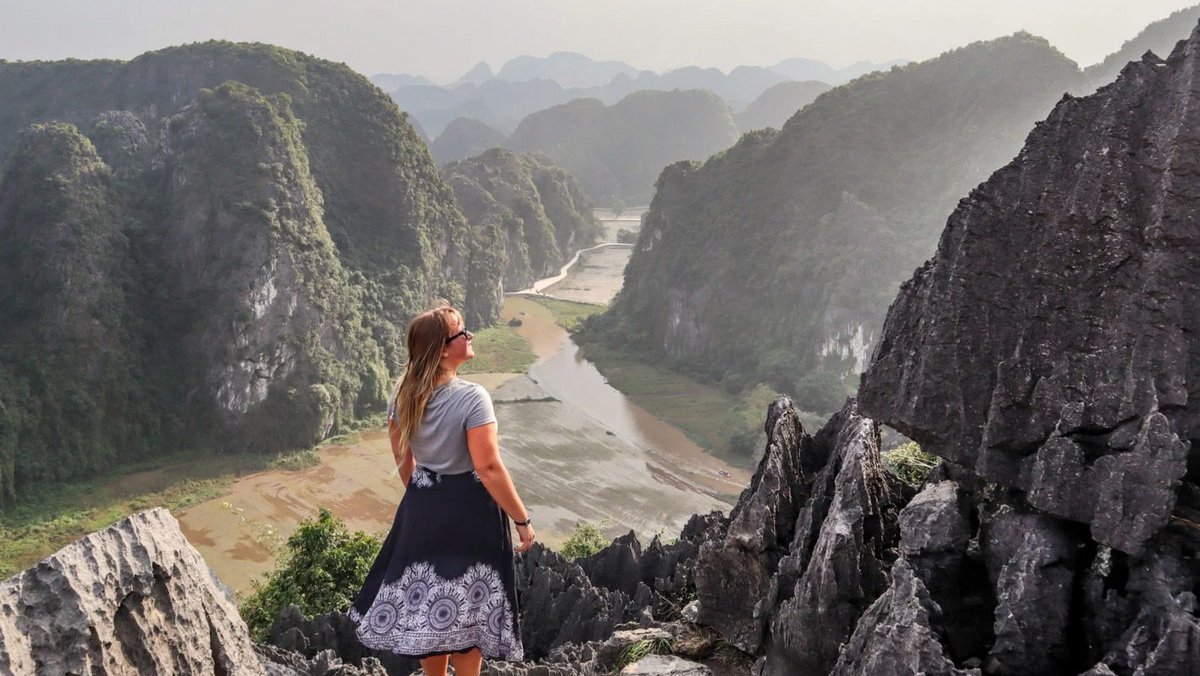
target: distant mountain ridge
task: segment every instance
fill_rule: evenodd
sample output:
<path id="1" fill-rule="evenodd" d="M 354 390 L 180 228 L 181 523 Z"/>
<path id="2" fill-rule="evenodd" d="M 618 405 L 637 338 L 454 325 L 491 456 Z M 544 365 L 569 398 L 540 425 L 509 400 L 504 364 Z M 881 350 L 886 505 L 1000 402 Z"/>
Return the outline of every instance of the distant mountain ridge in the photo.
<path id="1" fill-rule="evenodd" d="M 1123 44 L 1120 49 L 1111 54 L 1102 61 L 1085 69 L 1091 89 L 1095 89 L 1111 82 L 1128 62 L 1135 61 L 1148 51 L 1152 52 L 1161 57 L 1165 57 L 1172 52 L 1177 42 L 1187 39 L 1200 17 L 1200 4 L 1174 12 L 1164 19 L 1149 24 L 1134 37 Z"/>
<path id="2" fill-rule="evenodd" d="M 598 62 L 580 54 L 560 52 L 544 58 L 524 56 L 509 60 L 495 76 L 483 61 L 447 87 L 414 83 L 389 88 L 383 80 L 375 80 L 434 137 L 438 136 L 449 122 L 460 117 L 476 119 L 506 134 L 511 134 L 525 116 L 579 98 L 596 98 L 609 105 L 638 90 L 708 89 L 719 95 L 735 111 L 741 111 L 771 86 L 794 79 L 823 81 L 832 85 L 840 84 L 868 72 L 887 69 L 904 61 L 875 64 L 863 62 L 841 69 L 810 59 L 789 59 L 770 67 L 738 66 L 727 73 L 715 68 L 683 67 L 660 74 L 635 68 L 619 61 Z"/>
<path id="3" fill-rule="evenodd" d="M 655 179 L 662 167 L 679 160 L 703 158 L 726 148 L 736 141 L 738 132 L 728 106 L 713 93 L 701 90 L 680 90 L 667 92 L 647 90 L 635 92 L 609 107 L 596 99 L 579 99 L 535 113 L 524 119 L 508 141 L 508 146 L 519 153 L 542 153 L 572 174 L 583 186 L 590 198 L 597 204 L 646 204 L 652 194 Z"/>

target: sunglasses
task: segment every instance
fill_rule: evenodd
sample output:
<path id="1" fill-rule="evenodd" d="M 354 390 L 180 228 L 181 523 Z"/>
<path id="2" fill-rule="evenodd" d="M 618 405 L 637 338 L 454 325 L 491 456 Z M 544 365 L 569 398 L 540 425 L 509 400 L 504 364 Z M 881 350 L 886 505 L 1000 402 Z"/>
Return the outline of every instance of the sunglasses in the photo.
<path id="1" fill-rule="evenodd" d="M 457 333 L 445 339 L 445 343 L 449 344 L 461 336 L 465 336 L 465 337 L 468 342 L 472 340 L 474 336 L 473 333 L 464 329 Z"/>

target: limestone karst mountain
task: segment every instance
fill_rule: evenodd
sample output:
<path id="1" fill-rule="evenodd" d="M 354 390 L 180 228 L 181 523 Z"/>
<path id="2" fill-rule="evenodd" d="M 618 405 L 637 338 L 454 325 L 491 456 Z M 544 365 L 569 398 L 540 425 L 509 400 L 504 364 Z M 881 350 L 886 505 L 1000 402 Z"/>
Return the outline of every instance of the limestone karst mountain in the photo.
<path id="1" fill-rule="evenodd" d="M 480 121 L 469 118 L 455 118 L 429 146 L 430 151 L 436 163 L 440 166 L 452 161 L 462 160 L 479 154 L 489 149 L 504 146 L 508 138 L 501 132 Z"/>
<path id="2" fill-rule="evenodd" d="M 506 62 L 495 75 L 496 79 L 511 81 L 523 81 L 539 79 L 551 80 L 568 89 L 598 87 L 606 85 L 619 75 L 636 76 L 639 71 L 628 64 L 618 61 L 595 61 L 581 54 L 570 52 L 560 51 L 553 53 L 546 57 L 537 57 L 526 55 L 515 57 Z"/>
<path id="3" fill-rule="evenodd" d="M 542 153 L 577 178 L 592 201 L 601 205 L 619 203 L 640 204 L 650 200 L 655 178 L 662 167 L 679 160 L 702 158 L 727 147 L 736 140 L 736 129 L 728 106 L 711 92 L 696 90 L 666 92 L 642 91 L 632 94 L 610 107 L 595 99 L 581 99 L 536 113 L 523 120 L 509 140 L 509 147 L 516 151 Z"/>
<path id="4" fill-rule="evenodd" d="M 735 114 L 735 121 L 743 132 L 769 127 L 779 129 L 790 118 L 824 92 L 829 90 L 831 86 L 822 82 L 809 80 L 784 82 L 773 86 L 765 91 L 743 111 Z"/>
<path id="5" fill-rule="evenodd" d="M 274 47 L 213 42 L 151 52 L 131 61 L 0 63 L 0 90 L 12 95 L 0 109 L 0 257 L 0 505 L 11 500 L 20 485 L 82 476 L 169 448 L 281 450 L 306 446 L 380 405 L 399 363 L 401 326 L 436 296 L 471 305 L 480 324 L 498 316 L 496 289 L 469 298 L 470 279 L 491 262 L 465 256 L 473 235 L 420 139 L 385 94 L 345 67 Z"/>
<path id="6" fill-rule="evenodd" d="M 747 133 L 736 145 L 702 163 L 676 163 L 663 172 L 626 274 L 625 286 L 607 314 L 593 324 L 593 338 L 635 342 L 689 369 L 736 386 L 764 382 L 795 395 L 807 410 L 831 411 L 841 404 L 840 381 L 850 381 L 864 367 L 887 306 L 901 280 L 932 251 L 944 219 L 960 196 L 1016 153 L 1026 132 L 1081 75 L 1076 66 L 1043 40 L 1025 33 L 956 49 L 932 60 L 869 76 L 824 93 L 788 121 L 781 130 Z"/>
<path id="7" fill-rule="evenodd" d="M 601 235 L 601 226 L 591 213 L 591 207 L 578 182 L 565 171 L 536 156 L 519 155 L 503 148 L 494 148 L 477 156 L 448 164 L 443 172 L 479 241 L 488 243 L 472 255 L 494 261 L 497 278 L 481 282 L 497 289 L 525 289 L 538 279 L 556 274 L 571 252 L 594 243 Z"/>

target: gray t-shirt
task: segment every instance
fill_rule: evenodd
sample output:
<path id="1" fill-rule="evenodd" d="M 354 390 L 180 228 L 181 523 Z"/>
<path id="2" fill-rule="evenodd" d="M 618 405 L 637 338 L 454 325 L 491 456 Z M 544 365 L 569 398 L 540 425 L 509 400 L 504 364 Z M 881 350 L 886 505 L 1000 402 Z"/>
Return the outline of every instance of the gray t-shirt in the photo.
<path id="1" fill-rule="evenodd" d="M 427 405 L 424 416 L 414 436 L 409 442 L 416 464 L 441 474 L 458 474 L 472 471 L 474 467 L 467 444 L 466 430 L 496 422 L 492 400 L 485 387 L 455 377 L 452 381 L 436 387 Z M 394 411 L 389 411 L 389 418 L 394 417 Z"/>

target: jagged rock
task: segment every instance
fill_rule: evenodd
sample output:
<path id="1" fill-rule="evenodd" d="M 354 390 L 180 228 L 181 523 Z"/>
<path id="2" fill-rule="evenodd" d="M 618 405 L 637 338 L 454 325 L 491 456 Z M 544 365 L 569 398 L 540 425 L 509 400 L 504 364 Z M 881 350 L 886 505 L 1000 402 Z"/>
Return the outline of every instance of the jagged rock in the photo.
<path id="1" fill-rule="evenodd" d="M 686 622 L 693 623 L 697 621 L 699 614 L 699 600 L 694 600 L 685 606 L 681 612 L 682 619 Z"/>
<path id="2" fill-rule="evenodd" d="M 184 538 L 177 522 L 166 509 L 159 508 L 133 515 L 103 530 L 84 537 L 18 575 L 0 583 L 0 673 L 25 674 L 66 674 L 197 673 L 264 674 L 237 608 L 198 553 Z"/>
<path id="3" fill-rule="evenodd" d="M 932 628 L 945 639 L 950 658 L 961 660 L 984 653 L 992 641 L 992 619 L 995 604 L 991 585 L 978 548 L 972 551 L 972 507 L 969 493 L 956 482 L 947 480 L 927 485 L 900 513 L 900 552 L 939 609 L 939 619 Z"/>
<path id="4" fill-rule="evenodd" d="M 598 553 L 575 560 L 594 584 L 635 596 L 639 593 L 639 583 L 670 600 L 679 600 L 685 590 L 692 587 L 695 562 L 701 544 L 724 537 L 729 520 L 717 511 L 705 515 L 692 515 L 675 542 L 664 545 L 657 534 L 643 551 L 634 533 L 619 537 Z"/>
<path id="5" fill-rule="evenodd" d="M 760 648 L 768 618 L 755 607 L 768 591 L 779 561 L 786 553 L 796 518 L 804 503 L 805 476 L 801 466 L 802 443 L 812 453 L 816 453 L 789 399 L 781 397 L 770 405 L 765 427 L 768 435 L 767 449 L 747 489 L 743 492 L 731 513 L 729 528 L 723 540 L 707 542 L 701 546 L 695 572 L 697 592 L 700 608 L 699 622 L 717 629 L 735 646 L 752 653 Z"/>
<path id="6" fill-rule="evenodd" d="M 367 648 L 361 644 L 356 633 L 356 625 L 344 612 L 332 612 L 317 615 L 310 619 L 294 604 L 280 611 L 269 632 L 269 643 L 287 651 L 294 651 L 310 660 L 329 650 L 341 659 L 352 664 L 365 666 L 369 660 L 377 661 L 389 673 L 407 673 L 420 667 L 417 660 Z"/>
<path id="7" fill-rule="evenodd" d="M 692 662 L 676 656 L 651 655 L 625 667 L 620 673 L 624 675 L 667 676 L 711 676 L 712 672 L 710 668 L 700 663 Z"/>
<path id="8" fill-rule="evenodd" d="M 1077 547 L 1080 543 L 1064 522 L 1049 516 L 1017 514 L 1006 509 L 1002 514 L 991 516 L 981 531 L 981 546 L 989 563 L 989 573 L 999 566 L 995 581 L 996 599 L 994 630 L 995 639 L 989 653 L 988 672 L 1002 674 L 1062 673 L 1068 654 L 1068 627 Z"/>
<path id="9" fill-rule="evenodd" d="M 911 676 L 922 674 L 941 676 L 979 675 L 980 669 L 959 670 L 945 651 L 942 641 L 932 627 L 932 620 L 942 612 L 931 598 L 924 584 L 905 559 L 899 559 L 891 569 L 891 586 L 864 614 L 831 673 L 840 676 L 859 675 L 882 676 Z"/>
<path id="10" fill-rule="evenodd" d="M 1020 155 L 964 199 L 949 220 L 936 255 L 905 284 L 889 313 L 875 357 L 859 388 L 864 411 L 919 441 L 924 449 L 977 472 L 983 479 L 1021 490 L 1031 504 L 1054 515 L 1089 524 L 1094 540 L 1135 556 L 1167 525 L 1177 503 L 1200 413 L 1192 403 L 1200 393 L 1200 362 L 1188 356 L 1200 348 L 1199 239 L 1195 236 L 1200 158 L 1190 150 L 1200 139 L 1200 109 L 1191 104 L 1200 57 L 1200 38 L 1194 33 L 1165 62 L 1151 54 L 1126 66 L 1116 82 L 1085 98 L 1065 97 L 1030 135 Z"/>
<path id="11" fill-rule="evenodd" d="M 517 561 L 517 583 L 522 621 L 522 636 L 526 655 L 531 659 L 547 656 L 554 647 L 564 644 L 602 640 L 610 635 L 619 623 L 637 619 L 642 608 L 652 602 L 649 590 L 644 588 L 642 597 L 633 599 L 621 592 L 598 587 L 591 582 L 580 567 L 538 543 Z"/>
<path id="12" fill-rule="evenodd" d="M 811 494 L 797 523 L 788 555 L 781 561 L 768 598 L 779 598 L 770 626 L 769 644 L 761 673 L 765 676 L 783 676 L 799 673 L 827 673 L 835 664 L 841 647 L 850 637 L 862 613 L 886 590 L 889 570 L 899 536 L 898 513 L 905 498 L 900 482 L 885 472 L 880 457 L 880 433 L 877 423 L 858 416 L 852 399 L 818 434 L 815 445 L 829 448 L 828 461 L 812 483 Z M 763 605 L 764 615 L 771 608 Z"/>
<path id="13" fill-rule="evenodd" d="M 699 622 L 719 630 L 728 642 L 751 654 L 766 654 L 757 674 L 826 673 L 836 661 L 840 645 L 849 638 L 862 612 L 886 589 L 888 571 L 899 536 L 897 513 L 907 497 L 899 482 L 885 472 L 879 457 L 879 429 L 873 422 L 859 416 L 853 398 L 814 436 L 805 434 L 789 399 L 782 397 L 770 406 L 767 419 L 768 447 L 752 482 L 734 509 L 726 537 L 702 545 L 694 576 L 700 605 Z"/>
<path id="14" fill-rule="evenodd" d="M 360 666 L 344 664 L 334 650 L 325 650 L 308 659 L 299 653 L 282 649 L 274 646 L 257 644 L 253 647 L 265 671 L 268 676 L 388 676 L 389 672 L 379 661 L 372 658 L 365 659 Z M 391 673 L 409 673 L 406 671 L 396 671 Z"/>

